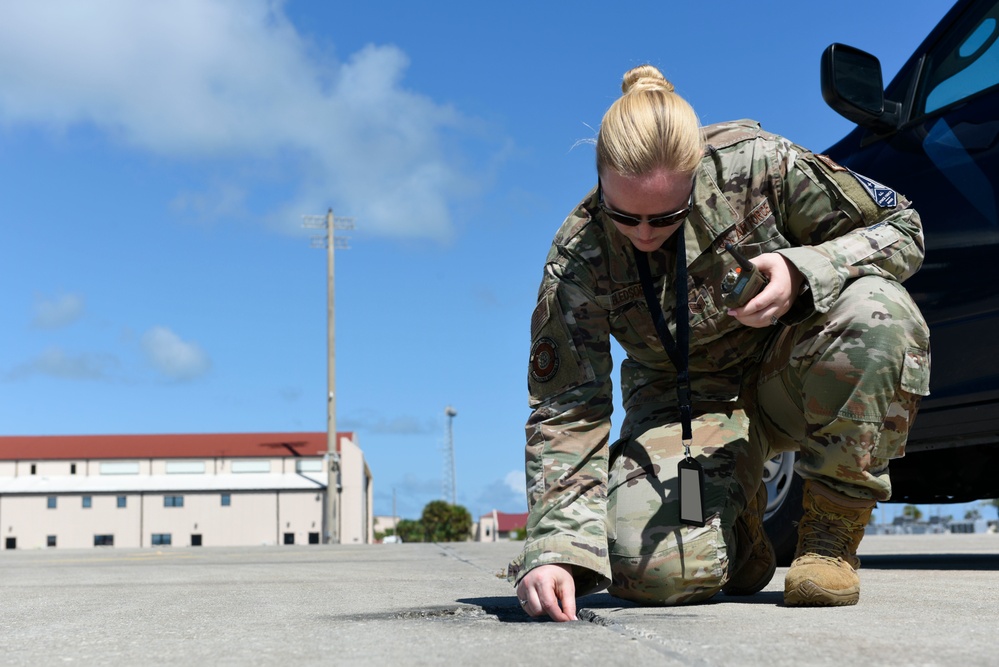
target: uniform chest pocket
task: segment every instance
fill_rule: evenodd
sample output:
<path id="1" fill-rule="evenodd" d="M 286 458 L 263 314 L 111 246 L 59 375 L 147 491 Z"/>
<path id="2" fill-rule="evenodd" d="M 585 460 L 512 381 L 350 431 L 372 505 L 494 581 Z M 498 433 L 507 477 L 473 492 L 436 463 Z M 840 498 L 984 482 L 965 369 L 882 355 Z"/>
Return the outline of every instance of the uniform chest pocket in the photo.
<path id="1" fill-rule="evenodd" d="M 611 333 L 629 356 L 639 361 L 650 363 L 662 362 L 664 351 L 655 328 L 652 316 L 643 300 L 631 302 L 610 312 L 609 317 Z"/>

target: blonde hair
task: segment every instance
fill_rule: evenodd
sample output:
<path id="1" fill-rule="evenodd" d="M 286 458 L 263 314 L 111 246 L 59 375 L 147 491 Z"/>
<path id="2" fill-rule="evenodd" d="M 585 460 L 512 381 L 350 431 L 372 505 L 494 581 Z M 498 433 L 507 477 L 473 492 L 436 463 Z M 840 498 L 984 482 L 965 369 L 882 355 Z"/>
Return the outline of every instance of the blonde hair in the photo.
<path id="1" fill-rule="evenodd" d="M 652 65 L 643 65 L 625 72 L 622 84 L 623 95 L 611 105 L 602 120 L 596 146 L 598 175 L 609 169 L 626 176 L 641 176 L 660 169 L 677 172 L 692 172 L 702 157 L 704 143 L 698 118 L 689 103 L 674 91 L 674 86 Z"/>

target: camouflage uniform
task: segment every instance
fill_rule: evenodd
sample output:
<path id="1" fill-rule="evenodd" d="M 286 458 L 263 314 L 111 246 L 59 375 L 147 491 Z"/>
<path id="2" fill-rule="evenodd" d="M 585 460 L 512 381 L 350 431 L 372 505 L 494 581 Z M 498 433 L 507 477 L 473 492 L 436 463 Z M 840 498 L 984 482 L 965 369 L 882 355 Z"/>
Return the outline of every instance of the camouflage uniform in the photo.
<path id="1" fill-rule="evenodd" d="M 579 595 L 606 587 L 616 596 L 651 604 L 694 602 L 714 595 L 748 554 L 737 554 L 733 523 L 759 486 L 764 462 L 777 451 L 800 450 L 799 473 L 853 496 L 883 500 L 891 495 L 886 462 L 903 454 L 906 436 L 921 396 L 928 394 L 929 330 L 901 282 L 920 268 L 924 250 L 919 216 L 899 194 L 744 120 L 705 128 L 708 147 L 696 173 L 693 209 L 684 226 L 688 275 L 690 338 L 689 359 L 694 411 L 693 454 L 705 469 L 705 527 L 682 527 L 678 521 L 676 466 L 683 454 L 676 406 L 675 371 L 657 336 L 641 288 L 629 241 L 600 212 L 592 190 L 561 226 L 550 251 L 531 324 L 530 403 L 533 411 L 527 425 L 526 468 L 530 514 L 525 549 L 509 569 L 515 583 L 534 567 L 550 563 L 571 564 Z M 779 326 L 751 329 L 727 314 L 717 288 L 733 262 L 723 247 L 733 242 L 747 258 L 777 251 L 798 268 L 807 284 Z M 675 244 L 669 242 L 648 257 L 666 319 L 675 336 Z M 608 449 L 612 401 L 610 335 L 628 354 L 620 367 L 625 414 L 620 440 Z"/>

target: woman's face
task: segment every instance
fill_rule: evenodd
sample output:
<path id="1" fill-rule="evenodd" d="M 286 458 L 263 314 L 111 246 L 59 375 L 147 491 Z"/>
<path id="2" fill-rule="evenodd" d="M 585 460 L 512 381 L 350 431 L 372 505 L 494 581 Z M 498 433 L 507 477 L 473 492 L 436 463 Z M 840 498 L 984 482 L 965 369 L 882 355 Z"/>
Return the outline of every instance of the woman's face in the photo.
<path id="1" fill-rule="evenodd" d="M 663 216 L 685 209 L 690 202 L 693 174 L 659 170 L 640 176 L 625 176 L 609 170 L 600 177 L 603 205 L 610 210 L 642 221 L 636 226 L 628 226 L 611 218 L 618 231 L 629 239 L 637 249 L 647 252 L 658 250 L 680 227 L 682 219 L 666 227 L 654 227 L 648 224 L 648 219 Z"/>

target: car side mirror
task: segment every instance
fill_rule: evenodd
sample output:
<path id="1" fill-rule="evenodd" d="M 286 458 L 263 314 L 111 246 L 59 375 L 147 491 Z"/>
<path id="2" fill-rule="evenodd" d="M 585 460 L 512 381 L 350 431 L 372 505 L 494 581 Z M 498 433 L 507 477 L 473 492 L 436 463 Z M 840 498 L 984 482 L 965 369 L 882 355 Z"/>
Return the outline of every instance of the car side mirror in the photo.
<path id="1" fill-rule="evenodd" d="M 900 104 L 885 100 L 880 61 L 874 56 L 854 47 L 833 43 L 823 52 L 821 62 L 821 86 L 823 98 L 832 109 L 853 122 L 879 132 L 897 129 L 900 115 Z"/>

